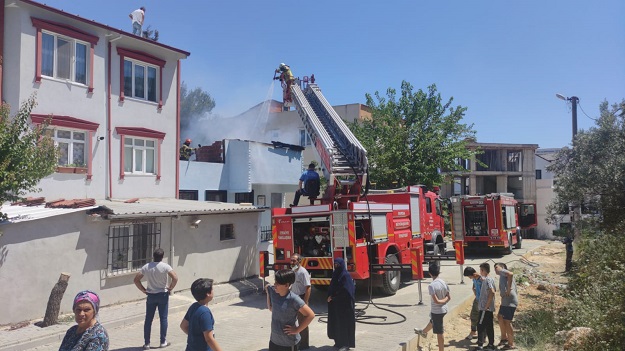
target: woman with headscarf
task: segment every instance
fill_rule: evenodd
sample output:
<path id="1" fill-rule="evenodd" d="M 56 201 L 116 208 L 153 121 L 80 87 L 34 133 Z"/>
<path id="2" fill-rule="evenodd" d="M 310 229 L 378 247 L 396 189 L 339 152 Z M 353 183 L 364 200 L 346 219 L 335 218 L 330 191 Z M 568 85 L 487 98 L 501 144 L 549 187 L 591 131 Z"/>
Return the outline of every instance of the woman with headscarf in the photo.
<path id="1" fill-rule="evenodd" d="M 346 269 L 345 262 L 341 257 L 334 260 L 334 270 L 328 293 L 328 318 L 327 333 L 329 338 L 335 340 L 335 347 L 341 350 L 349 350 L 350 347 L 355 347 L 355 283 Z"/>
<path id="2" fill-rule="evenodd" d="M 74 299 L 73 308 L 77 325 L 72 326 L 67 332 L 58 351 L 107 351 L 109 347 L 109 340 L 108 335 L 105 329 L 96 319 L 100 304 L 99 296 L 93 291 L 85 290 L 78 293 Z"/>

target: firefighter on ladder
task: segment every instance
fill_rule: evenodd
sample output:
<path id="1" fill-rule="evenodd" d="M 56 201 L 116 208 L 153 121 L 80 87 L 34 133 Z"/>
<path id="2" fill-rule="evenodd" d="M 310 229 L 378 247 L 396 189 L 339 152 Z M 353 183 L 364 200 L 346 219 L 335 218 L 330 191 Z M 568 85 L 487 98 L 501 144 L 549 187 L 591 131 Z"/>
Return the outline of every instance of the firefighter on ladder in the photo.
<path id="1" fill-rule="evenodd" d="M 287 111 L 292 102 L 291 92 L 290 89 L 295 80 L 293 75 L 289 66 L 282 62 L 275 71 L 275 72 L 273 80 L 280 80 L 283 90 L 283 102 L 285 111 Z M 275 76 L 275 75 L 279 73 L 279 76 Z"/>

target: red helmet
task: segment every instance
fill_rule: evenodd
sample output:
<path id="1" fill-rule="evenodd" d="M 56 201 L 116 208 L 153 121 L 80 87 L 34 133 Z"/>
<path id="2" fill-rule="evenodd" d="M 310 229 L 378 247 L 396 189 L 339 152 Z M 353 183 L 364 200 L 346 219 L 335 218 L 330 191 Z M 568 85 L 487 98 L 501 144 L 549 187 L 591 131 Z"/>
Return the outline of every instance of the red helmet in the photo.
<path id="1" fill-rule="evenodd" d="M 184 142 L 189 144 L 193 141 L 192 140 L 188 138 L 189 139 L 184 140 L 186 141 Z"/>

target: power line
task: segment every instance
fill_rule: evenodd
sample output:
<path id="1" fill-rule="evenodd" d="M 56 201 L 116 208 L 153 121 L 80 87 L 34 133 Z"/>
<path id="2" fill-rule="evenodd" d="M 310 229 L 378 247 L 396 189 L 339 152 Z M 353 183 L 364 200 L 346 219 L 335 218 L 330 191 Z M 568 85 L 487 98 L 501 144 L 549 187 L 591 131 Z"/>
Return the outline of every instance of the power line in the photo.
<path id="1" fill-rule="evenodd" d="M 598 119 L 591 117 L 586 113 L 579 102 L 578 100 L 578 105 L 583 113 L 584 113 L 584 115 L 590 119 L 596 121 L 598 121 Z"/>

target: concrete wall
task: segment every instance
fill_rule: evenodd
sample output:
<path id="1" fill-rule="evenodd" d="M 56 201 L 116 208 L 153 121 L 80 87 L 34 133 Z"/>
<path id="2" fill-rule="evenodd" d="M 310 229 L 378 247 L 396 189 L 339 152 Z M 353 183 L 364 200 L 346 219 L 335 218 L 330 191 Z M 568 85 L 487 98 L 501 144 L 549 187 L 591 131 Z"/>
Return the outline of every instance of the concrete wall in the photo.
<path id="1" fill-rule="evenodd" d="M 141 299 L 144 295 L 133 285 L 134 272 L 112 276 L 107 271 L 108 228 L 111 222 L 107 220 L 94 220 L 82 211 L 70 214 L 32 221 L 1 225 L 0 250 L 0 281 L 4 282 L 0 294 L 0 301 L 5 301 L 0 314 L 0 325 L 43 317 L 50 292 L 62 271 L 72 274 L 62 303 L 61 313 L 71 312 L 72 297 L 80 290 L 90 289 L 99 293 L 104 305 Z M 212 278 L 219 283 L 257 275 L 257 244 L 260 212 L 172 218 L 156 218 L 157 223 L 161 223 L 161 246 L 165 251 L 164 262 L 170 263 L 179 276 L 179 282 L 175 290 L 189 289 L 192 281 L 200 277 Z M 220 241 L 220 224 L 234 224 L 235 240 Z M 190 228 L 191 219 L 202 219 L 197 229 Z M 172 237 L 175 249 L 173 260 L 171 255 Z"/>

